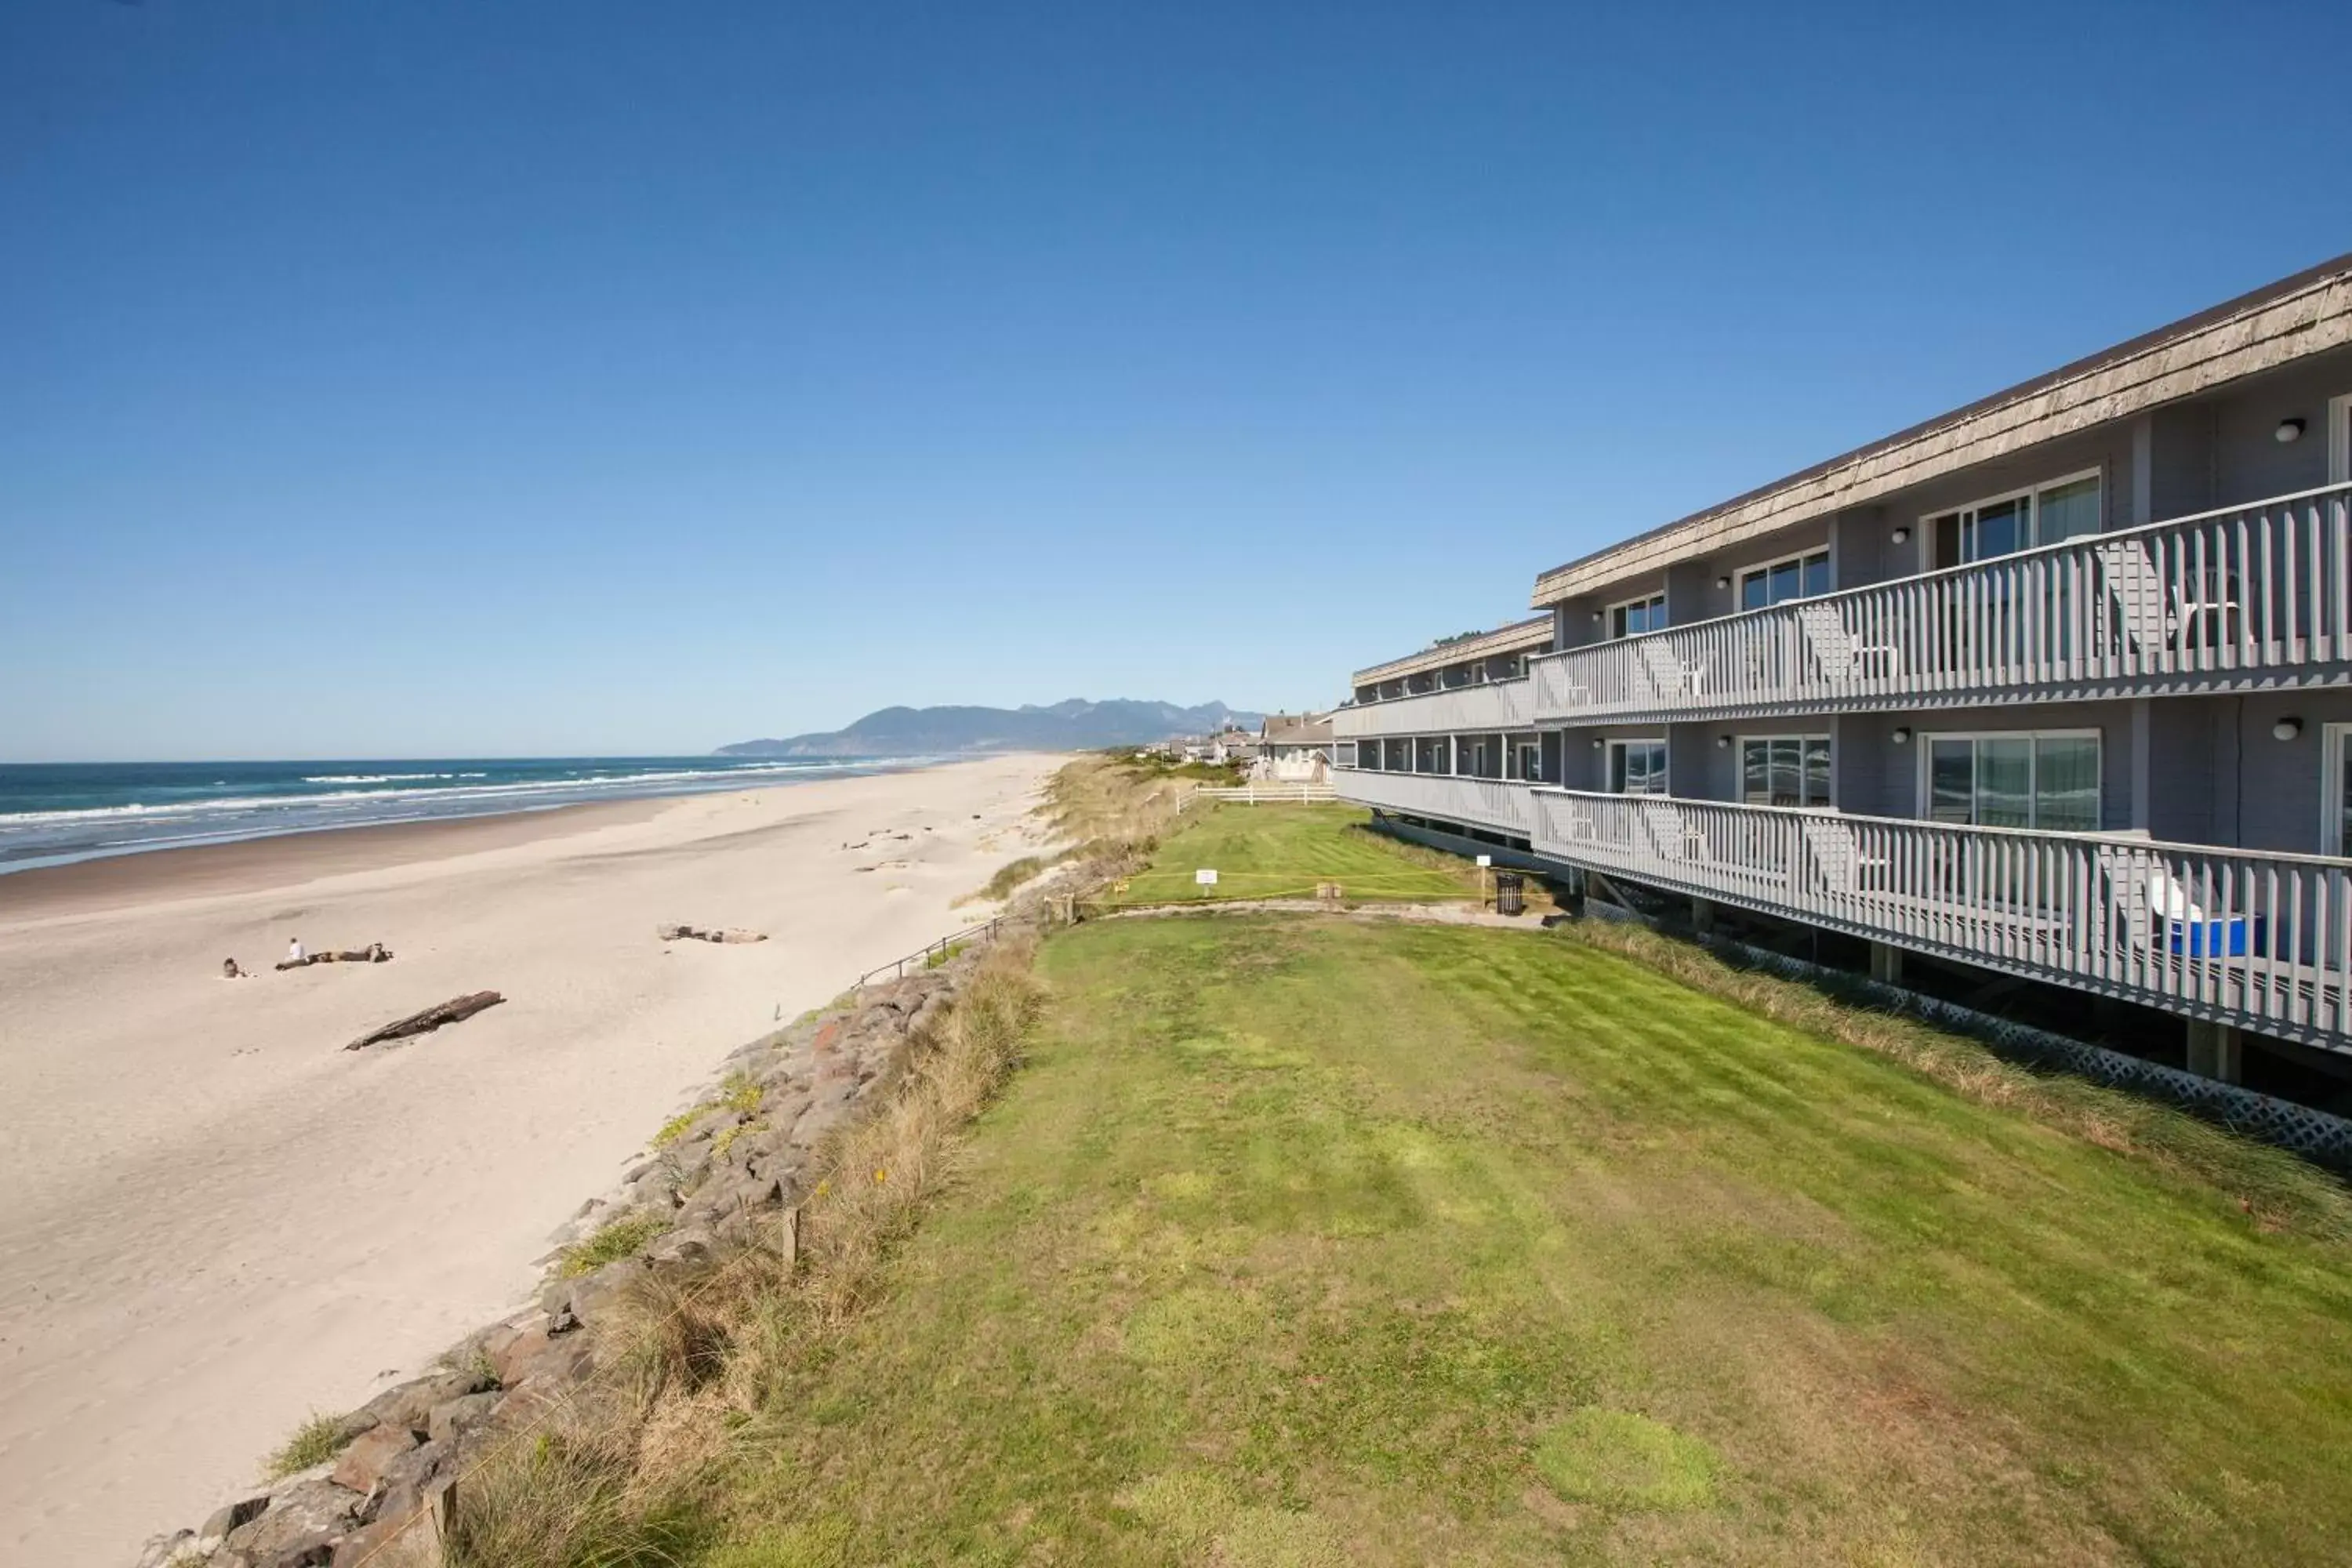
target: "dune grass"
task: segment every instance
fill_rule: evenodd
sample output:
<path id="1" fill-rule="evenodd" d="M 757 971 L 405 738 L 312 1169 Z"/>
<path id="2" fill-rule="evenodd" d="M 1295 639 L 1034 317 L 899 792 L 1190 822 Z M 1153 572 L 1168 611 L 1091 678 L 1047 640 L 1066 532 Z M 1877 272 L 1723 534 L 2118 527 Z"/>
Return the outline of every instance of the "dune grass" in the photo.
<path id="1" fill-rule="evenodd" d="M 2326 1563 L 2352 1538 L 2352 1279 L 2343 1245 L 2251 1215 L 2228 1188 L 1939 1084 L 1891 1056 L 1764 1018 L 1598 948 L 1540 933 L 1251 917 L 1090 923 L 1042 949 L 1050 1005 L 1009 1088 L 975 1125 L 958 1182 L 861 1270 L 860 1307 L 828 1337 L 769 1357 L 684 1559 L 715 1568 L 885 1562 L 1294 1564 L 1711 1561 L 1827 1563 Z M 2344 1194 L 2314 1175 L 2308 1205 L 2342 1211 Z"/>
<path id="2" fill-rule="evenodd" d="M 271 1455 L 266 1465 L 266 1478 L 274 1481 L 324 1463 L 340 1453 L 352 1440 L 353 1435 L 346 1427 L 346 1416 L 315 1412 L 292 1432 L 282 1446 Z"/>
<path id="3" fill-rule="evenodd" d="M 1192 810 L 1182 823 L 1160 840 L 1146 868 L 1132 875 L 1113 893 L 1111 901 L 1133 904 L 1315 897 L 1319 885 L 1336 883 L 1349 902 L 1441 902 L 1475 900 L 1480 895 L 1476 871 L 1465 861 L 1409 846 L 1369 831 L 1370 814 L 1359 807 L 1321 804 L 1249 805 L 1223 804 Z M 1194 871 L 1204 867 L 1219 872 L 1215 886 L 1198 886 Z"/>

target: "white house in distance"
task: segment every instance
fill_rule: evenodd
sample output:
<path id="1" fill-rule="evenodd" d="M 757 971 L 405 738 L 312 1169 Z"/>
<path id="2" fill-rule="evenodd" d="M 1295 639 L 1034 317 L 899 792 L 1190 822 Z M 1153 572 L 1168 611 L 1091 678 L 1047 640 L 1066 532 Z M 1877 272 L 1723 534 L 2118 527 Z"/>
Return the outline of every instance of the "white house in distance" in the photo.
<path id="1" fill-rule="evenodd" d="M 1359 671 L 1335 721 L 1335 788 L 1408 835 L 1608 885 L 1637 901 L 1688 900 L 1693 916 L 1896 974 L 2007 1006 L 2022 999 L 2053 1019 L 2211 1076 L 2317 1099 L 2352 1098 L 2352 256 L 2344 257 L 1538 575 L 1527 619 Z"/>
<path id="2" fill-rule="evenodd" d="M 1259 752 L 1253 776 L 1260 781 L 1317 784 L 1328 784 L 1333 754 L 1333 729 L 1330 713 L 1289 715 L 1276 712 L 1265 716 L 1261 727 Z"/>

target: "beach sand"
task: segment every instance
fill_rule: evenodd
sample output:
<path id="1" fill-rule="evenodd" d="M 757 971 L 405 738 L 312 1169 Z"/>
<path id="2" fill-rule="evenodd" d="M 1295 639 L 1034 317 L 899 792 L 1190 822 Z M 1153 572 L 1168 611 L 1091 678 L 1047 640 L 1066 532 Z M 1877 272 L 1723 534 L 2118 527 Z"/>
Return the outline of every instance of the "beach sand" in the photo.
<path id="1" fill-rule="evenodd" d="M 712 1077 L 726 1051 L 841 992 L 856 976 L 987 911 L 950 906 L 1037 841 L 1030 810 L 1056 758 L 1005 757 L 912 773 L 453 823 L 352 830 L 123 858 L 0 878 L 0 1564 L 127 1568 L 148 1533 L 203 1521 L 310 1412 L 348 1410 L 531 1291 L 554 1231 Z M 502 991 L 509 1001 L 449 1030 L 358 1053 L 341 1047 L 394 1017 L 478 988 Z M 394 963 L 271 971 L 293 934 L 314 950 L 386 943 Z M 763 930 L 764 944 L 660 943 L 663 921 Z M 222 980 L 230 955 L 257 977 Z"/>

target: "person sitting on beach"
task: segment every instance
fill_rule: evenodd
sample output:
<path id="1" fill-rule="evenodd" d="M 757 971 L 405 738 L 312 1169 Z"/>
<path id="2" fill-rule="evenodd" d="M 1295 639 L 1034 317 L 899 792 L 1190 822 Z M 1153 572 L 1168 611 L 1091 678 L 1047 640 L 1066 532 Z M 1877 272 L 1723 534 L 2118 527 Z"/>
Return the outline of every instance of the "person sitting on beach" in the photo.
<path id="1" fill-rule="evenodd" d="M 306 953 L 299 936 L 290 939 L 286 962 L 289 964 L 298 965 L 306 963 Z"/>
<path id="2" fill-rule="evenodd" d="M 224 960 L 222 972 L 224 978 L 236 979 L 250 977 L 247 972 L 244 972 L 234 956 Z"/>

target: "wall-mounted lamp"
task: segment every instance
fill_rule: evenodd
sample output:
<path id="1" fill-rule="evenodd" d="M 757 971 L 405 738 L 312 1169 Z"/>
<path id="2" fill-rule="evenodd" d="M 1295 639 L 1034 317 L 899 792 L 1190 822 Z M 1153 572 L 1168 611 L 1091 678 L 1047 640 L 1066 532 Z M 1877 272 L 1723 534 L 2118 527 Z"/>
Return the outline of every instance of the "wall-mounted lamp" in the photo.
<path id="1" fill-rule="evenodd" d="M 1718 749 L 1729 749 L 1732 743 L 1732 738 L 1727 735 L 1717 735 L 1716 742 Z"/>
<path id="2" fill-rule="evenodd" d="M 2301 417 L 2290 417 L 2281 421 L 2273 431 L 2274 438 L 2280 444 L 2291 444 L 2299 438 L 2305 431 L 2307 423 Z"/>
<path id="3" fill-rule="evenodd" d="M 1896 745 L 1907 744 L 1912 736 L 1912 731 L 1907 727 L 1896 727 L 1892 733 L 1892 739 Z"/>
<path id="4" fill-rule="evenodd" d="M 1718 590 L 1728 589 L 1730 585 L 1730 579 L 1728 575 L 1718 575 L 1715 581 L 1715 585 Z"/>
<path id="5" fill-rule="evenodd" d="M 1592 620 L 1597 624 L 1601 622 L 1604 618 L 1604 613 L 1597 609 L 1592 612 Z"/>
<path id="6" fill-rule="evenodd" d="M 2294 716 L 2280 719 L 2272 728 L 2272 733 L 2274 739 L 2283 742 L 2292 741 L 2298 738 L 2303 729 L 2302 721 Z"/>
<path id="7" fill-rule="evenodd" d="M 1606 742 L 1602 738 L 1595 738 L 1591 742 L 1592 749 L 1596 751 L 1603 750 Z"/>
<path id="8" fill-rule="evenodd" d="M 1891 535 L 1893 542 L 1898 545 L 1906 543 L 1910 540 L 1910 530 L 1906 527 L 1898 527 L 1893 531 Z"/>

